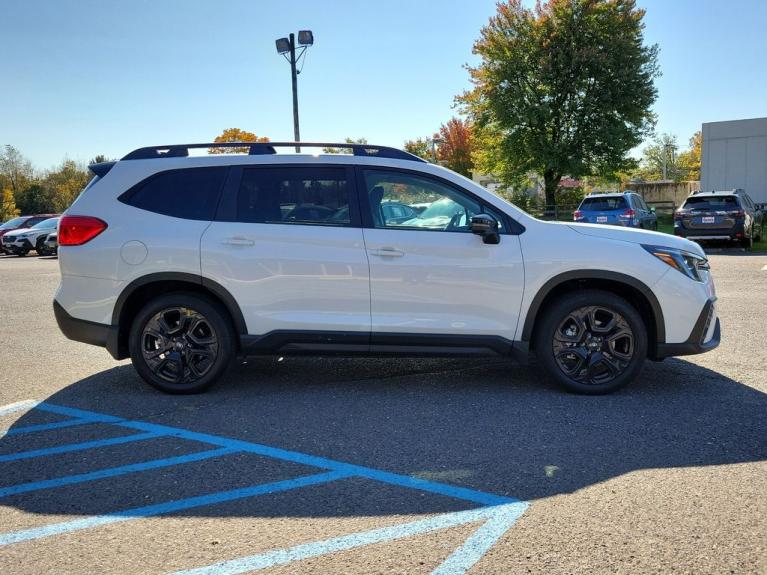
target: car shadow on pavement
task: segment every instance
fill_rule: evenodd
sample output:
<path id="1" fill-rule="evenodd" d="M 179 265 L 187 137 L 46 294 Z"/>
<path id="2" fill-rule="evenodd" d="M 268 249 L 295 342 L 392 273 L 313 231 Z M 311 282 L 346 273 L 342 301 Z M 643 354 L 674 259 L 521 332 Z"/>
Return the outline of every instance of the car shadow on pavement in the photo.
<path id="1" fill-rule="evenodd" d="M 319 358 L 255 358 L 234 368 L 217 386 L 201 396 L 169 396 L 146 387 L 128 364 L 83 379 L 42 400 L 49 404 L 86 410 L 264 445 L 528 501 L 577 490 L 636 470 L 740 463 L 767 460 L 767 395 L 715 372 L 678 358 L 647 365 L 636 383 L 612 395 L 592 397 L 568 394 L 542 379 L 540 371 L 501 360 L 431 359 L 323 359 Z M 2 497 L 0 504 L 36 514 L 91 515 L 321 472 L 316 467 L 245 453 Z M 180 514 L 198 516 L 349 516 L 452 511 L 473 505 L 392 485 L 348 479 L 283 494 L 185 510 Z M 36 482 L 187 454 L 213 447 L 171 437 L 1 463 L 0 487 Z M 123 435 L 131 431 L 104 424 L 91 424 L 30 433 L 13 433 L 24 426 L 43 426 L 67 419 L 35 408 L 19 418 L 0 441 L 0 456 Z"/>

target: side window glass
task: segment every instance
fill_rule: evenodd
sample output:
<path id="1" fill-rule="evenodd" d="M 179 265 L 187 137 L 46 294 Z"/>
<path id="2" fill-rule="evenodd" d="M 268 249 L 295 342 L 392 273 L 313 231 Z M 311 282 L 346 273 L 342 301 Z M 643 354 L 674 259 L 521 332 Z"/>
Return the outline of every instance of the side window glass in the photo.
<path id="1" fill-rule="evenodd" d="M 224 167 L 214 167 L 212 168 L 196 168 L 172 170 L 153 175 L 118 198 L 124 203 L 141 209 L 174 217 L 195 220 L 213 220 L 221 190 L 228 168 Z"/>
<path id="2" fill-rule="evenodd" d="M 375 228 L 423 230 L 458 232 L 468 232 L 472 215 L 484 212 L 491 213 L 502 225 L 502 220 L 496 212 L 488 210 L 470 196 L 430 178 L 406 173 L 381 170 L 365 170 L 364 175 L 366 192 Z"/>
<path id="3" fill-rule="evenodd" d="M 324 167 L 310 168 L 285 166 L 287 167 L 252 168 L 244 169 L 237 198 L 237 221 L 251 223 L 314 224 L 343 226 L 351 224 L 349 205 L 349 187 L 345 168 Z"/>

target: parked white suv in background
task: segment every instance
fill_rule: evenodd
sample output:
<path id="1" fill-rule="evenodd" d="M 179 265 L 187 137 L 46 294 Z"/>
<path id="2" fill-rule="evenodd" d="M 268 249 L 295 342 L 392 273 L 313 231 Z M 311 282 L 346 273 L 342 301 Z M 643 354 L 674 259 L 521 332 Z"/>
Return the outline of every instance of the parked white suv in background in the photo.
<path id="1" fill-rule="evenodd" d="M 90 166 L 96 176 L 60 221 L 58 240 L 61 282 L 53 304 L 59 326 L 68 338 L 106 347 L 116 359 L 131 357 L 136 370 L 151 385 L 170 393 L 200 392 L 220 377 L 238 354 L 488 355 L 526 357 L 531 350 L 552 377 L 571 391 L 595 394 L 613 391 L 636 377 L 645 359 L 704 352 L 718 346 L 721 328 L 715 310 L 715 290 L 704 253 L 696 243 L 661 233 L 595 225 L 539 221 L 456 173 L 396 149 L 364 144 L 300 144 L 351 149 L 354 155 L 277 154 L 275 150 L 295 143 L 182 144 L 138 149 L 118 161 Z M 189 156 L 189 149 L 245 147 L 248 154 Z M 395 217 L 381 209 L 390 202 L 413 208 L 413 214 Z"/>

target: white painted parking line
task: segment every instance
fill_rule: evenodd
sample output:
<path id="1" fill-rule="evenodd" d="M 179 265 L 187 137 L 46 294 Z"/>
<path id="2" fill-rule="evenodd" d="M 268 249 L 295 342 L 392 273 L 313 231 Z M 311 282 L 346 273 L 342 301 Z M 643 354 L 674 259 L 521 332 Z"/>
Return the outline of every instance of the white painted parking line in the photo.
<path id="1" fill-rule="evenodd" d="M 767 271 L 767 265 L 766 265 L 762 267 L 762 271 Z"/>
<path id="2" fill-rule="evenodd" d="M 27 409 L 31 409 L 39 404 L 39 402 L 34 400 L 25 400 L 5 405 L 0 408 L 0 416 L 5 415 L 19 411 Z"/>

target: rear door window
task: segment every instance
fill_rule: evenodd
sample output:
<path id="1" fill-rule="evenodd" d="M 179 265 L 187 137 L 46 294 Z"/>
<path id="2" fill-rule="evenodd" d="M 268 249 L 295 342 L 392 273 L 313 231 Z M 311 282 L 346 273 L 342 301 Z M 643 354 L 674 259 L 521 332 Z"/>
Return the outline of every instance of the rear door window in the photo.
<path id="1" fill-rule="evenodd" d="M 580 210 L 597 211 L 621 210 L 627 208 L 627 204 L 624 197 L 607 197 L 605 198 L 595 197 L 593 198 L 585 198 L 581 206 Z"/>
<path id="2" fill-rule="evenodd" d="M 208 167 L 165 171 L 151 176 L 122 195 L 119 199 L 123 203 L 152 212 L 179 218 L 204 221 L 213 220 L 223 184 L 228 171 L 228 167 Z"/>

